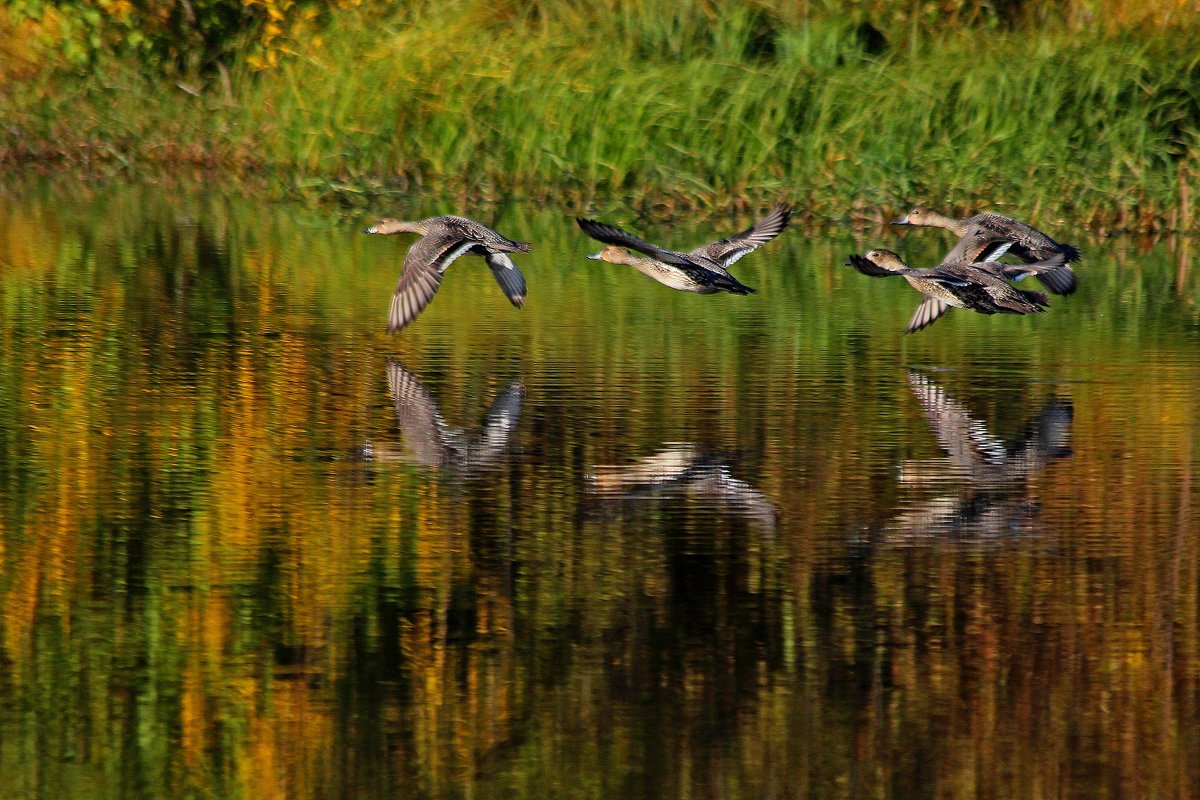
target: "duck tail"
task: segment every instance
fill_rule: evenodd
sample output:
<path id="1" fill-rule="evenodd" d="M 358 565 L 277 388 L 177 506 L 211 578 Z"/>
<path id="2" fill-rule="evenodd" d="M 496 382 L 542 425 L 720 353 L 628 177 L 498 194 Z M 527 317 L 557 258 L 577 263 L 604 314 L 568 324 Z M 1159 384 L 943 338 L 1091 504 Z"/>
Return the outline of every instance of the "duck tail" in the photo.
<path id="1" fill-rule="evenodd" d="M 1036 311 L 1040 312 L 1049 306 L 1049 300 L 1046 294 L 1042 292 L 1033 290 L 1017 290 L 1020 295 L 1028 302 L 1037 307 Z"/>
<path id="2" fill-rule="evenodd" d="M 486 242 L 485 246 L 490 249 L 496 252 L 513 253 L 526 253 L 530 252 L 531 246 L 530 242 L 510 240 L 500 235 L 499 239 L 493 239 Z"/>
<path id="3" fill-rule="evenodd" d="M 1075 274 L 1072 269 L 1065 265 L 1047 272 L 1037 273 L 1037 278 L 1050 292 L 1060 295 L 1069 295 L 1075 292 L 1077 288 L 1077 282 Z"/>
<path id="4" fill-rule="evenodd" d="M 747 295 L 757 293 L 756 289 L 745 285 L 731 276 L 722 276 L 723 280 L 713 282 L 720 289 L 733 294 L 742 295 Z"/>
<path id="5" fill-rule="evenodd" d="M 1078 248 L 1071 244 L 1059 244 L 1059 252 L 1063 254 L 1067 263 L 1078 262 L 1081 258 L 1081 254 Z"/>

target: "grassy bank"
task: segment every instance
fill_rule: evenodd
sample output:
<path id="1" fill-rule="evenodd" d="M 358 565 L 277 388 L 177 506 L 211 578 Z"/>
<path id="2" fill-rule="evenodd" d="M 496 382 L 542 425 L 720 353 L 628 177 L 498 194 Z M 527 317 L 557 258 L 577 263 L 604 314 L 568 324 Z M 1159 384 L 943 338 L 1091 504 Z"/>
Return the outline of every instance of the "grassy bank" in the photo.
<path id="1" fill-rule="evenodd" d="M 10 169 L 41 163 L 141 169 L 184 162 L 264 173 L 284 187 L 352 202 L 422 190 L 469 196 L 524 196 L 580 205 L 596 197 L 628 197 L 636 205 L 682 203 L 719 207 L 786 194 L 817 217 L 876 216 L 918 200 L 961 208 L 998 207 L 1036 216 L 1068 215 L 1101 227 L 1178 227 L 1190 220 L 1186 198 L 1200 168 L 1196 145 L 1200 121 L 1200 62 L 1195 27 L 1143 23 L 1105 31 L 1086 22 L 966 20 L 931 30 L 901 16 L 782 11 L 752 2 L 673 5 L 655 0 L 588 5 L 565 2 L 496 4 L 482 0 L 452 0 L 378 14 L 376 7 L 338 13 L 321 35 L 272 70 L 256 73 L 234 66 L 229 81 L 150 78 L 137 64 L 111 60 L 81 74 L 44 60 L 0 93 L 0 162 Z"/>

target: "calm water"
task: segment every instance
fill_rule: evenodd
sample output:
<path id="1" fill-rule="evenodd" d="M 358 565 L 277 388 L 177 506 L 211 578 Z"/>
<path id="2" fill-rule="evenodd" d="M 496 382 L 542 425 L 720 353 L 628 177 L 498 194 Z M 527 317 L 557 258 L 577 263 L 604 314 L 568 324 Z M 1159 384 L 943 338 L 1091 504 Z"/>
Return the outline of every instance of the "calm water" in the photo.
<path id="1" fill-rule="evenodd" d="M 584 260 L 595 249 L 560 212 L 526 206 L 482 207 L 474 215 L 537 247 L 519 260 L 531 286 L 527 309 L 510 308 L 479 260 L 461 260 L 426 313 L 399 338 L 383 334 L 388 300 L 408 241 L 361 236 L 362 217 L 170 188 L 65 185 L 5 189 L 0 215 L 0 798 L 1186 798 L 1200 795 L 1200 491 L 1192 488 L 1200 452 L 1200 276 L 1190 273 L 1189 241 L 1096 240 L 1062 222 L 1045 226 L 1086 248 L 1079 293 L 1036 318 L 988 318 L 955 310 L 926 333 L 900 335 L 919 297 L 900 281 L 869 280 L 840 265 L 846 253 L 879 244 L 930 261 L 947 247 L 939 231 L 789 234 L 735 268 L 759 295 L 703 297 L 672 292 L 627 269 Z M 607 207 L 595 211 L 681 245 L 704 241 L 711 226 L 666 228 Z"/>

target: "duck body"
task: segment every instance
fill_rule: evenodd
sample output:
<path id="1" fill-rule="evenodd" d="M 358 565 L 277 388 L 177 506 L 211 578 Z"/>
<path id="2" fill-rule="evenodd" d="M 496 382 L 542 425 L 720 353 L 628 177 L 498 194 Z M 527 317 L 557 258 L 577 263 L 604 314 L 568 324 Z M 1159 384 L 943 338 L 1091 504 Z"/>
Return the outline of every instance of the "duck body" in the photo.
<path id="1" fill-rule="evenodd" d="M 1006 244 L 1008 253 L 1027 262 L 1034 263 L 1047 261 L 1061 255 L 1063 263 L 1058 269 L 1040 272 L 1037 277 L 1053 294 L 1068 295 L 1077 289 L 1076 276 L 1069 264 L 1080 260 L 1081 254 L 1076 246 L 1056 241 L 1048 235 L 1027 224 L 1000 214 L 985 212 L 963 219 L 956 219 L 919 206 L 891 224 L 943 228 L 961 237 L 944 261 L 958 263 L 980 262 L 1000 257 L 993 252 Z"/>
<path id="2" fill-rule="evenodd" d="M 900 502 L 900 512 L 886 524 L 879 541 L 901 543 L 920 541 L 1003 541 L 1030 529 L 1041 510 L 1034 498 L 1038 483 L 1054 460 L 1071 457 L 1072 402 L 1068 398 L 1050 397 L 1017 437 L 1006 441 L 992 432 L 986 419 L 975 415 L 930 377 L 910 369 L 909 382 L 944 456 L 900 461 L 898 483 L 913 490 L 910 500 Z"/>
<path id="3" fill-rule="evenodd" d="M 787 227 L 792 209 L 781 203 L 754 225 L 744 231 L 684 253 L 660 248 L 614 226 L 584 218 L 577 218 L 577 225 L 591 237 L 608 245 L 598 253 L 589 255 L 590 259 L 631 266 L 643 274 L 673 289 L 700 294 L 730 293 L 744 295 L 756 292 L 733 277 L 727 267 L 777 236 Z M 642 256 L 633 255 L 629 250 L 638 251 Z"/>
<path id="4" fill-rule="evenodd" d="M 589 259 L 630 266 L 647 276 L 664 285 L 677 290 L 700 294 L 715 294 L 723 291 L 743 295 L 753 293 L 757 290 L 743 284 L 718 265 L 703 259 L 689 259 L 680 254 L 680 261 L 673 263 L 657 258 L 634 255 L 622 247 L 612 245 L 604 247 L 599 253 L 588 255 Z"/>
<path id="5" fill-rule="evenodd" d="M 363 233 L 383 235 L 417 233 L 421 238 L 411 246 L 405 257 L 402 274 L 394 292 L 389 312 L 388 332 L 397 332 L 413 321 L 438 292 L 444 272 L 460 256 L 467 254 L 484 257 L 502 291 L 516 308 L 523 307 L 527 292 L 525 279 L 508 254 L 529 252 L 530 244 L 509 239 L 488 226 L 466 217 L 443 215 L 417 221 L 405 221 L 387 218 L 366 229 Z"/>
<path id="6" fill-rule="evenodd" d="M 906 328 L 906 333 L 914 332 L 930 325 L 952 307 L 989 315 L 1000 313 L 1021 314 L 1042 313 L 1050 303 L 1043 292 L 1017 289 L 1006 281 L 1004 272 L 996 262 L 979 262 L 972 264 L 947 262 L 933 268 L 913 269 L 891 250 L 875 249 L 862 256 L 852 254 L 846 264 L 871 277 L 903 276 L 913 288 L 927 297 L 919 306 Z M 1063 254 L 1059 253 L 1049 261 L 1020 265 L 1023 273 L 1039 275 L 1059 268 L 1065 263 Z"/>

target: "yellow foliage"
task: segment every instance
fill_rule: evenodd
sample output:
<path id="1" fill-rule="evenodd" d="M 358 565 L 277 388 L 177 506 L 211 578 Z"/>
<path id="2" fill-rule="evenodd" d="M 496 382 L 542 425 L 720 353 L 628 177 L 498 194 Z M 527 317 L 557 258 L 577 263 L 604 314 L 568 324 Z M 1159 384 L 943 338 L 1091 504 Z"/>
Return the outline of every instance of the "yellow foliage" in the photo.
<path id="1" fill-rule="evenodd" d="M 8 9 L 0 8 L 0 85 L 12 80 L 18 80 L 33 73 L 37 67 L 36 53 L 33 47 L 34 36 L 32 34 L 37 26 L 31 20 L 17 20 Z"/>
<path id="2" fill-rule="evenodd" d="M 323 45 L 323 39 L 317 33 L 323 13 L 360 8 L 363 0 L 326 0 L 322 3 L 298 3 L 294 0 L 243 0 L 247 9 L 260 9 L 266 16 L 267 22 L 262 28 L 252 52 L 247 55 L 247 62 L 253 70 L 260 71 L 276 67 L 283 55 L 318 49 Z"/>

